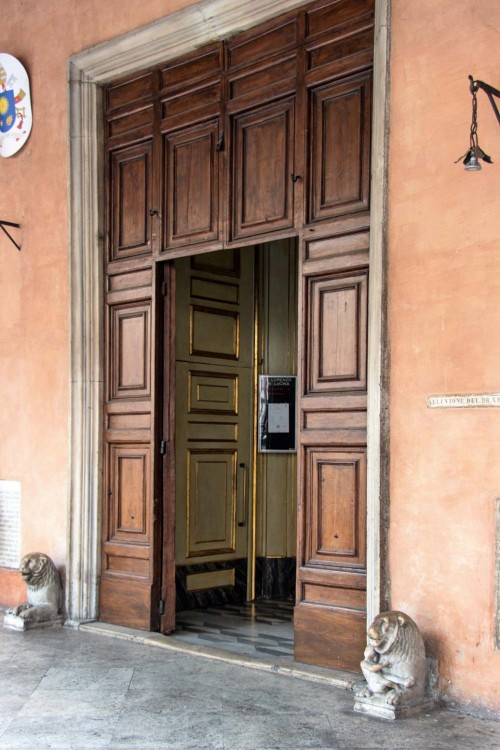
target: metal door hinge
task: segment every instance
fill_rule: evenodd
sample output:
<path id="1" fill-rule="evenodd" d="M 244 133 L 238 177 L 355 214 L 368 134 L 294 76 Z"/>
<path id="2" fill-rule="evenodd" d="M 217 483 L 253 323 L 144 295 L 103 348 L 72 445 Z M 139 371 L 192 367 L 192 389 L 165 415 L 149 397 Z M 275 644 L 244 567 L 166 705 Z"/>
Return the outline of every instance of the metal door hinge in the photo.
<path id="1" fill-rule="evenodd" d="M 165 613 L 165 603 L 163 599 L 162 598 L 159 602 L 159 613 L 160 615 L 164 615 Z"/>
<path id="2" fill-rule="evenodd" d="M 224 132 L 221 132 L 218 141 L 216 145 L 216 152 L 220 152 L 224 151 Z"/>
<path id="3" fill-rule="evenodd" d="M 164 439 L 162 439 L 160 443 L 160 454 L 162 455 L 166 455 L 167 451 L 167 441 Z"/>

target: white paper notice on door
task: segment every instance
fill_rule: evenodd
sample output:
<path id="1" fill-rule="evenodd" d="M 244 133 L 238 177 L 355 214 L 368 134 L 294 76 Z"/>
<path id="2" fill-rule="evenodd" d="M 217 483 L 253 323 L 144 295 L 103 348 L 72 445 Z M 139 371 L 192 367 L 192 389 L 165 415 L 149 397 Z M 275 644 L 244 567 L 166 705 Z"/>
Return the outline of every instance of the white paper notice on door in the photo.
<path id="1" fill-rule="evenodd" d="M 289 403 L 268 403 L 268 433 L 289 433 Z"/>

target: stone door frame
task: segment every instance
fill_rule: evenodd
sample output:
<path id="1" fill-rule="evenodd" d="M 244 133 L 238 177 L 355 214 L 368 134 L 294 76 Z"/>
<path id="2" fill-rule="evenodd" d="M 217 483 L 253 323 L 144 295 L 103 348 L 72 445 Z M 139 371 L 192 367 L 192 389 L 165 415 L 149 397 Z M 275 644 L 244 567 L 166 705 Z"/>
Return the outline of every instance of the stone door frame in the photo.
<path id="1" fill-rule="evenodd" d="M 116 78 L 180 56 L 206 43 L 219 40 L 304 4 L 304 0 L 255 0 L 250 10 L 238 0 L 204 0 L 148 25 L 70 57 L 68 67 L 70 193 L 69 223 L 71 379 L 70 390 L 70 465 L 66 604 L 69 624 L 98 618 L 98 586 L 100 569 L 101 535 L 103 361 L 103 218 L 101 213 L 103 184 L 102 153 L 102 85 Z M 374 82 L 371 175 L 371 215 L 368 362 L 367 599 L 368 623 L 379 611 L 384 597 L 385 533 L 382 521 L 388 501 L 387 353 L 385 315 L 385 271 L 387 211 L 387 176 L 389 49 L 389 0 L 375 0 Z"/>

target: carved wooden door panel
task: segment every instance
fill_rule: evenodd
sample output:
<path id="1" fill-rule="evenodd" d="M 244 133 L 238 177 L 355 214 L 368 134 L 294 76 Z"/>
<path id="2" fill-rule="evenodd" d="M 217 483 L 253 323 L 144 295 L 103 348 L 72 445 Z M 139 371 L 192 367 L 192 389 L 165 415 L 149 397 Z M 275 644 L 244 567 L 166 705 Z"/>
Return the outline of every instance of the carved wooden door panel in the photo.
<path id="1" fill-rule="evenodd" d="M 295 102 L 293 98 L 278 103 L 264 106 L 233 116 L 233 240 L 293 227 L 294 219 L 294 118 Z"/>
<path id="2" fill-rule="evenodd" d="M 182 608 L 206 602 L 243 601 L 246 597 L 249 515 L 251 511 L 251 478 L 253 406 L 253 249 L 227 250 L 179 259 L 176 264 L 176 504 L 175 556 L 178 606 Z"/>
<path id="3" fill-rule="evenodd" d="M 151 210 L 158 207 L 154 176 L 153 104 L 153 76 L 146 74 L 140 78 L 141 86 L 110 86 L 106 91 L 106 168 L 107 172 L 105 326 L 104 440 L 102 530 L 102 558 L 99 594 L 100 620 L 146 630 L 157 629 L 159 622 L 160 584 L 160 520 L 153 500 L 158 490 L 154 472 L 154 424 L 155 360 L 153 343 L 156 329 L 154 317 L 154 271 L 152 257 L 158 242 Z"/>
<path id="4" fill-rule="evenodd" d="M 333 218 L 342 215 L 368 210 L 370 163 L 370 134 L 369 123 L 371 115 L 371 76 L 369 72 L 314 88 L 311 99 L 312 121 L 311 184 L 309 203 L 309 220 L 314 221 Z"/>
<path id="5" fill-rule="evenodd" d="M 208 122 L 195 125 L 176 131 L 165 136 L 167 212 L 165 247 L 170 248 L 201 243 L 218 242 L 220 233 L 219 213 L 220 166 L 223 143 L 218 118 Z"/>
<path id="6" fill-rule="evenodd" d="M 367 338 L 368 314 L 370 129 L 371 117 L 371 73 L 373 50 L 373 3 L 369 0 L 314 5 L 306 11 L 308 35 L 305 45 L 307 104 L 307 165 L 306 228 L 301 240 L 299 329 L 300 333 L 299 474 L 297 588 L 297 605 L 295 611 L 295 655 L 298 660 L 323 666 L 358 671 L 365 644 L 366 614 L 366 574 Z"/>
<path id="7" fill-rule="evenodd" d="M 366 599 L 366 390 L 367 336 L 367 268 L 310 274 L 315 263 L 303 264 L 303 297 L 302 330 L 305 365 L 302 372 L 300 481 L 302 498 L 299 507 L 299 550 L 297 592 L 298 604 L 295 611 L 295 655 L 298 660 L 336 668 L 358 670 L 365 637 Z M 343 243 L 325 240 L 309 244 L 308 252 L 330 253 L 333 266 Z M 353 258 L 366 262 L 367 232 L 356 236 L 360 253 Z"/>
<path id="8" fill-rule="evenodd" d="M 148 141 L 112 152 L 110 173 L 112 205 L 110 212 L 111 225 L 110 260 L 115 261 L 151 253 L 150 223 L 148 217 L 148 210 L 151 206 L 152 196 L 152 141 Z"/>
<path id="9" fill-rule="evenodd" d="M 100 620 L 148 630 L 157 627 L 159 612 L 159 572 L 155 567 L 155 550 L 158 546 L 159 525 L 153 502 L 154 493 L 152 424 L 153 366 L 152 341 L 155 329 L 152 313 L 152 267 L 109 274 L 106 298 L 106 356 L 105 446 L 102 569 L 100 591 Z M 134 207 L 128 206 L 127 221 L 133 223 L 130 213 Z M 134 205 L 140 206 L 144 196 L 138 196 Z"/>

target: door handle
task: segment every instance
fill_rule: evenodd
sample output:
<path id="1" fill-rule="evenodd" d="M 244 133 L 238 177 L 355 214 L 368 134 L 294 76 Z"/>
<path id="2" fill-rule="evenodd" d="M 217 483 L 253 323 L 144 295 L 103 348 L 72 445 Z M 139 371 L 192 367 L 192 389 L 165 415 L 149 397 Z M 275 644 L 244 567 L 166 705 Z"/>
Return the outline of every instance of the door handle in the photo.
<path id="1" fill-rule="evenodd" d="M 224 138 L 224 132 L 221 132 L 218 140 L 216 146 L 216 152 L 223 152 L 225 147 Z"/>
<path id="2" fill-rule="evenodd" d="M 243 506 L 242 517 L 238 522 L 238 526 L 243 527 L 247 525 L 248 505 L 248 466 L 244 463 L 240 463 L 238 468 L 242 469 L 243 477 L 243 497 L 242 508 Z"/>

